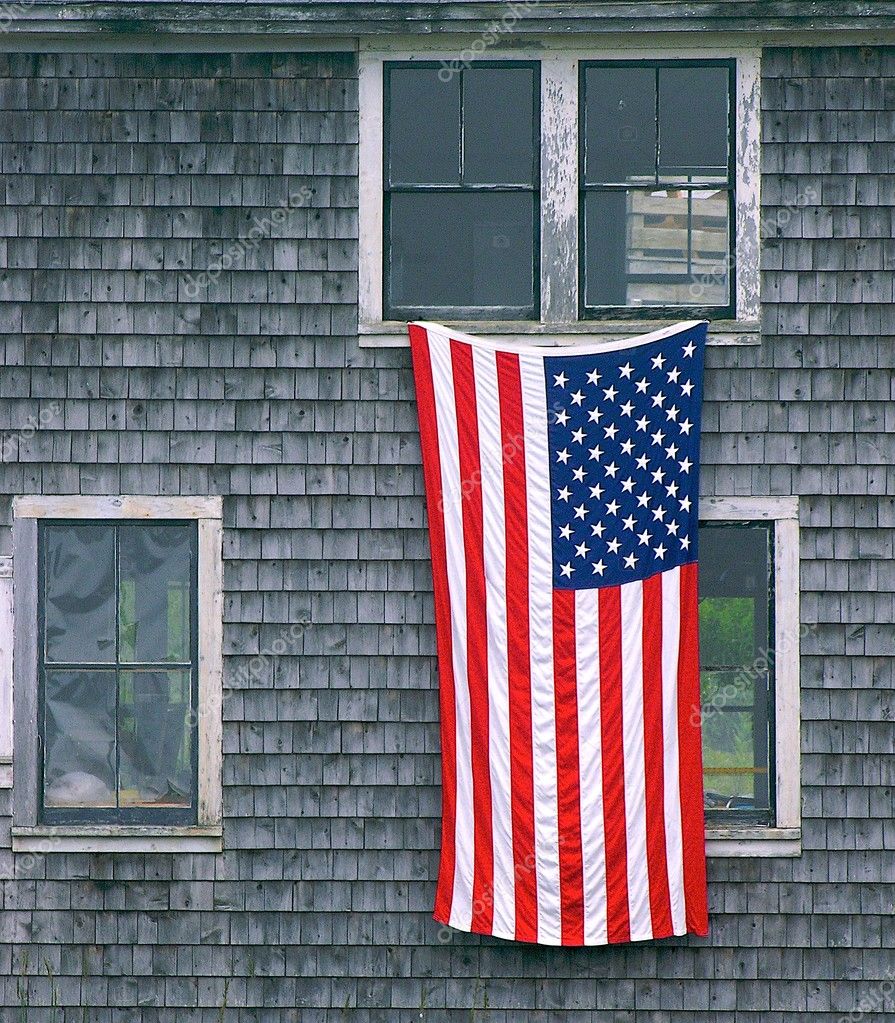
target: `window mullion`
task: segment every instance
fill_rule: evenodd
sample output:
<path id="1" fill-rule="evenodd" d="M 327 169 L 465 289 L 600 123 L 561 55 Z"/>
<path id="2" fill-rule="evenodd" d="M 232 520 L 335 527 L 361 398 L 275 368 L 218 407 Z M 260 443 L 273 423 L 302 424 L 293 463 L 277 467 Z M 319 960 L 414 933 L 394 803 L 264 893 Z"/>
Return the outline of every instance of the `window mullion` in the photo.
<path id="1" fill-rule="evenodd" d="M 550 53 L 541 60 L 541 209 L 540 286 L 541 320 L 547 324 L 569 324 L 578 318 L 578 60 L 568 55 Z"/>

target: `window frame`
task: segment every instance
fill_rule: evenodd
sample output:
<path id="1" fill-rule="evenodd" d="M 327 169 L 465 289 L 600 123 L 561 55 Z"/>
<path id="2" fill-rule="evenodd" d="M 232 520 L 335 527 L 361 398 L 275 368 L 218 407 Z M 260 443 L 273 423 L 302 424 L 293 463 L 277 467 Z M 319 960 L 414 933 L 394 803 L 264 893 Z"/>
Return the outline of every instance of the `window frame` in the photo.
<path id="1" fill-rule="evenodd" d="M 734 277 L 735 319 L 716 318 L 707 343 L 714 345 L 759 344 L 760 122 L 760 49 L 732 42 L 695 48 L 691 45 L 616 49 L 575 48 L 559 39 L 509 50 L 495 48 L 492 55 L 511 61 L 541 63 L 540 134 L 540 320 L 507 321 L 447 321 L 472 335 L 483 332 L 499 340 L 531 336 L 542 344 L 591 343 L 628 336 L 633 321 L 644 332 L 669 324 L 647 308 L 636 318 L 582 319 L 579 312 L 579 75 L 581 62 L 633 59 L 681 61 L 731 60 L 735 65 L 735 117 L 738 128 L 734 135 L 735 207 L 731 229 L 737 242 Z M 374 42 L 362 46 L 359 57 L 359 183 L 358 334 L 361 347 L 404 347 L 408 345 L 405 321 L 383 320 L 383 226 L 384 97 L 383 64 L 390 62 L 436 62 L 455 67 L 461 47 L 446 52 L 443 43 L 428 49 L 417 40 L 398 41 L 386 51 Z M 675 309 L 674 320 L 688 313 L 689 306 Z"/>
<path id="2" fill-rule="evenodd" d="M 709 855 L 724 857 L 744 857 L 799 856 L 801 851 L 800 710 L 800 640 L 803 630 L 800 614 L 799 563 L 799 497 L 712 497 L 700 501 L 700 523 L 729 523 L 769 522 L 773 524 L 773 601 L 772 605 L 774 674 L 773 696 L 774 716 L 772 732 L 774 775 L 774 794 L 771 800 L 775 813 L 773 826 L 753 826 L 732 821 L 728 826 L 714 819 L 706 827 L 706 847 Z"/>
<path id="3" fill-rule="evenodd" d="M 13 741 L 13 812 L 12 843 L 14 851 L 65 852 L 219 852 L 222 847 L 223 574 L 222 559 L 222 498 L 214 497 L 67 496 L 63 497 L 23 496 L 13 500 L 13 559 L 14 607 L 12 700 L 14 712 Z M 195 824 L 90 822 L 43 823 L 40 814 L 40 775 L 37 750 L 38 718 L 38 524 L 40 520 L 197 520 L 197 556 L 197 755 L 196 820 Z"/>

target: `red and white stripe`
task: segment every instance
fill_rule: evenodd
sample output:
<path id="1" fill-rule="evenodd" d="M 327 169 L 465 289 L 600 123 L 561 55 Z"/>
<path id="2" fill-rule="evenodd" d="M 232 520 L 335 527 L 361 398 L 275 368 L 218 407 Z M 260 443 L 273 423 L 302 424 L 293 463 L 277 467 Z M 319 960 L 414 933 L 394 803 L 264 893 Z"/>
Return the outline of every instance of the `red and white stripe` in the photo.
<path id="1" fill-rule="evenodd" d="M 553 589 L 547 419 L 543 356 L 535 350 L 507 350 L 430 326 L 410 325 L 429 516 L 440 674 L 443 775 L 443 829 L 435 918 L 461 930 L 547 944 L 592 945 L 707 932 L 697 653 L 696 563 L 639 581 L 596 589 Z"/>

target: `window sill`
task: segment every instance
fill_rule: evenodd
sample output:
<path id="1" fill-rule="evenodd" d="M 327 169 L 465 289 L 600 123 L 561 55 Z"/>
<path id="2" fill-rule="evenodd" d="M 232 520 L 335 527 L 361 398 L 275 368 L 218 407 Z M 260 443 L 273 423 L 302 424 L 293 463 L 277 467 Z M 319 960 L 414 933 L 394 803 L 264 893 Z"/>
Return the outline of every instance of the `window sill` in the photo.
<path id="1" fill-rule="evenodd" d="M 590 320 L 558 325 L 527 321 L 502 321 L 446 321 L 447 325 L 469 334 L 485 334 L 495 341 L 519 341 L 520 335 L 540 345 L 562 347 L 597 340 L 613 341 L 646 333 L 669 326 L 672 320 L 638 320 L 612 321 Z M 715 320 L 710 324 L 707 342 L 709 346 L 759 345 L 761 341 L 760 326 L 754 321 Z M 358 325 L 359 347 L 401 348 L 409 345 L 406 323 L 402 321 L 387 321 L 376 323 L 362 323 Z M 681 310 L 681 318 L 686 319 L 686 310 Z"/>
<path id="2" fill-rule="evenodd" d="M 727 857 L 742 858 L 797 857 L 801 855 L 801 828 L 756 828 L 740 827 L 718 828 L 706 828 L 706 856 L 718 858 Z"/>
<path id="3" fill-rule="evenodd" d="M 222 826 L 202 826 L 168 827 L 128 825 L 39 825 L 24 827 L 12 827 L 12 851 L 47 854 L 53 852 L 98 853 L 127 852 L 154 853 L 158 852 L 191 853 L 216 853 L 222 851 Z"/>

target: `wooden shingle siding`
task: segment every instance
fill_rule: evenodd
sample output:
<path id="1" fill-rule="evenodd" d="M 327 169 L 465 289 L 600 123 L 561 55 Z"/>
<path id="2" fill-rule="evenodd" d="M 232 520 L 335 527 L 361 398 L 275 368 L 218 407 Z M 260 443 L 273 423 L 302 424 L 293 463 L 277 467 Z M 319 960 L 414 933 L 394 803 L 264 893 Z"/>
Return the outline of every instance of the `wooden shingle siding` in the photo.
<path id="1" fill-rule="evenodd" d="M 895 953 L 895 736 L 891 700 L 895 600 L 895 416 L 892 403 L 895 49 L 768 50 L 763 58 L 763 344 L 708 349 L 703 482 L 705 495 L 801 495 L 803 619 L 810 629 L 802 644 L 803 855 L 798 859 L 710 861 L 711 937 L 588 951 L 541 949 L 443 932 L 431 919 L 440 799 L 434 633 L 413 387 L 408 351 L 357 347 L 357 88 L 355 59 L 348 55 L 0 55 L 0 155 L 5 193 L 0 212 L 0 430 L 13 431 L 44 414 L 44 429 L 18 441 L 0 467 L 4 523 L 13 494 L 223 494 L 225 564 L 224 855 L 11 855 L 7 818 L 0 819 L 0 1018 L 35 1023 L 403 1023 L 422 1019 L 434 1023 L 837 1023 L 865 1002 L 881 1011 Z M 190 288 L 234 243 L 305 187 L 310 194 L 281 225 L 245 246 L 203 291 Z"/>

